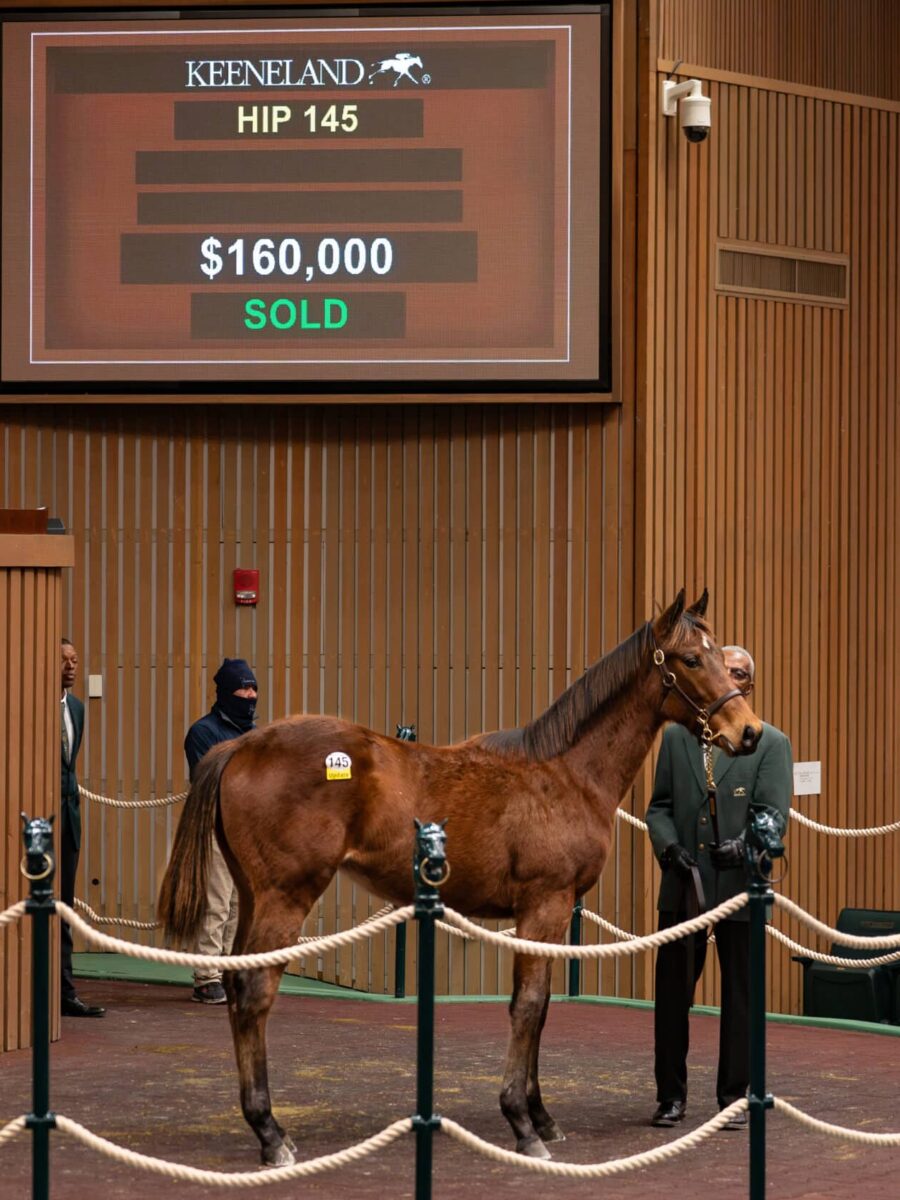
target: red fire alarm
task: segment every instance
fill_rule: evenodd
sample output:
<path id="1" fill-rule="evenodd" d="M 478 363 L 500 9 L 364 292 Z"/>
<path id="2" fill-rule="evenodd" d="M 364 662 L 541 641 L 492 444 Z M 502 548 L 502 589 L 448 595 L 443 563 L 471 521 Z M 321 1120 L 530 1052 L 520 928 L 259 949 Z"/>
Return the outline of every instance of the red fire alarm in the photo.
<path id="1" fill-rule="evenodd" d="M 237 605 L 256 605 L 259 597 L 259 569 L 253 569 L 235 568 L 233 574 L 234 600 Z"/>

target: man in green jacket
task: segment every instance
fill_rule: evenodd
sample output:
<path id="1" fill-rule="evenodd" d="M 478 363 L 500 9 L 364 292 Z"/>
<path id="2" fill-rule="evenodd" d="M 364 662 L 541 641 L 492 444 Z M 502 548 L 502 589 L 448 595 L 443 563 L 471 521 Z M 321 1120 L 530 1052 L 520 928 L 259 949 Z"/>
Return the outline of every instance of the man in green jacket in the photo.
<path id="1" fill-rule="evenodd" d="M 785 833 L 793 791 L 792 756 L 789 738 L 765 722 L 756 752 L 746 757 L 730 757 L 714 748 L 713 754 L 717 799 L 718 843 L 713 829 L 702 750 L 696 738 L 680 725 L 670 725 L 664 733 L 657 765 L 653 793 L 646 817 L 653 848 L 663 870 L 658 902 L 660 929 L 667 928 L 746 890 L 745 835 L 751 802 L 772 808 Z M 707 932 L 661 946 L 657 957 L 655 983 L 655 1070 L 658 1106 L 651 1123 L 669 1128 L 685 1117 L 690 1008 L 706 956 Z M 715 926 L 715 943 L 721 969 L 721 1011 L 717 1095 L 720 1110 L 746 1094 L 749 1081 L 749 929 L 747 908 Z M 725 665 L 736 686 L 747 696 L 754 686 L 755 665 L 750 654 L 739 646 L 724 647 Z M 747 1126 L 746 1113 L 741 1113 L 724 1127 L 732 1130 Z"/>

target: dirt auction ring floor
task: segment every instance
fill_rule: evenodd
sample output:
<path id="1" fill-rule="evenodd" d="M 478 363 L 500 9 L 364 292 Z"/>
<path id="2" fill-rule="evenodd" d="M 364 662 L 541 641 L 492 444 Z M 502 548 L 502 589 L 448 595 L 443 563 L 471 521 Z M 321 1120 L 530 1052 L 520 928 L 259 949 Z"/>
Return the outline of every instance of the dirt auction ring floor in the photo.
<path id="1" fill-rule="evenodd" d="M 146 1154 L 219 1171 L 247 1171 L 258 1164 L 256 1142 L 240 1115 L 226 1008 L 191 1004 L 187 988 L 85 979 L 79 986 L 84 999 L 108 1007 L 105 1020 L 63 1019 L 63 1038 L 52 1051 L 51 1107 L 104 1136 Z M 415 1108 L 415 1005 L 281 995 L 269 1024 L 269 1063 L 275 1113 L 297 1141 L 303 1158 L 338 1151 L 372 1134 Z M 542 1044 L 543 1097 L 569 1138 L 554 1148 L 554 1158 L 583 1163 L 603 1161 L 652 1148 L 702 1123 L 713 1114 L 718 1020 L 705 1014 L 693 1017 L 688 1116 L 680 1130 L 655 1130 L 648 1123 L 656 1102 L 652 1077 L 652 1009 L 580 1002 L 553 1002 Z M 748 1196 L 746 1132 L 720 1132 L 695 1150 L 664 1163 L 605 1180 L 568 1181 L 536 1177 L 475 1155 L 439 1133 L 435 1138 L 434 1200 L 505 1200 L 530 1195 L 568 1200 L 703 1196 L 705 1200 L 734 1200 Z M 873 1132 L 899 1132 L 898 1075 L 900 1040 L 890 1035 L 773 1023 L 768 1028 L 769 1086 L 773 1093 L 824 1120 Z M 497 1100 L 508 1026 L 504 1003 L 439 1003 L 436 1015 L 436 1109 L 480 1136 L 506 1148 L 513 1144 Z M 862 1197 L 879 1200 L 900 1194 L 900 1150 L 873 1148 L 818 1135 L 778 1113 L 768 1115 L 768 1194 L 780 1200 Z M 221 1189 L 177 1183 L 112 1162 L 58 1131 L 51 1134 L 51 1194 L 55 1200 L 159 1200 L 160 1196 L 196 1197 L 225 1194 Z M 414 1139 L 408 1136 L 357 1164 L 304 1180 L 242 1192 L 276 1200 L 309 1196 L 322 1200 L 386 1200 L 413 1196 Z M 0 1058 L 2 1123 L 30 1109 L 30 1052 L 15 1052 Z M 0 1150 L 0 1197 L 18 1200 L 30 1196 L 31 1135 L 27 1132 Z"/>

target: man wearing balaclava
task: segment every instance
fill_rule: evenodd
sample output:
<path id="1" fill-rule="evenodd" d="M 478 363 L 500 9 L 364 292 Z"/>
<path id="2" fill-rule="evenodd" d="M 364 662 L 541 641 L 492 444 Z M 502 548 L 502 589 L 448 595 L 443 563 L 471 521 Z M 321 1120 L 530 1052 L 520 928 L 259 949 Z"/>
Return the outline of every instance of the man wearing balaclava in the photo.
<path id="1" fill-rule="evenodd" d="M 193 724 L 186 735 L 184 747 L 192 779 L 197 765 L 210 748 L 218 743 L 238 737 L 253 728 L 258 694 L 257 680 L 245 659 L 225 659 L 214 678 L 216 686 L 216 701 L 210 712 Z M 195 952 L 214 956 L 230 954 L 237 923 L 237 892 L 217 842 L 213 839 L 206 908 Z M 221 972 L 212 968 L 195 970 L 192 1000 L 206 1004 L 220 1004 L 226 1001 Z"/>

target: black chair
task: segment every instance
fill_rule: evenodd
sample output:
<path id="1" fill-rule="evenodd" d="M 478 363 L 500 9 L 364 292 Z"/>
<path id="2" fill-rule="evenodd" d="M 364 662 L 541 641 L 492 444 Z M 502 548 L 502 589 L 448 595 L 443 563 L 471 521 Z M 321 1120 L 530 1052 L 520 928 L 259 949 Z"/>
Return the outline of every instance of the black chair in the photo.
<path id="1" fill-rule="evenodd" d="M 829 952 L 833 956 L 860 960 L 860 967 L 843 967 L 818 962 L 805 956 L 792 956 L 794 961 L 803 964 L 803 1015 L 857 1020 L 889 1024 L 900 1024 L 900 961 L 880 966 L 868 967 L 863 965 L 865 959 L 882 955 L 885 951 L 856 949 L 834 942 Z M 864 937 L 887 936 L 900 933 L 900 912 L 845 908 L 839 913 L 836 928 L 841 932 Z"/>

